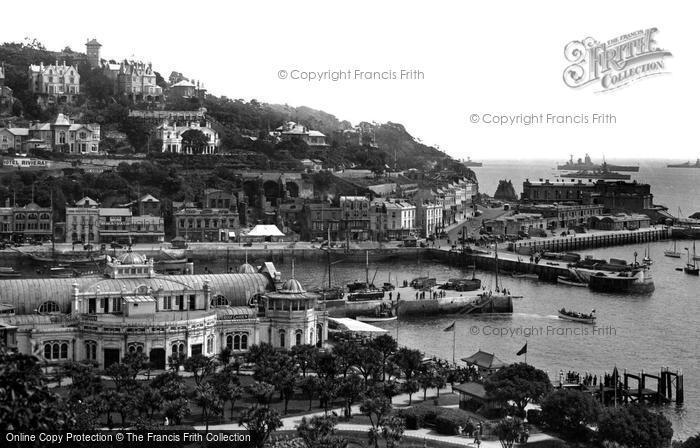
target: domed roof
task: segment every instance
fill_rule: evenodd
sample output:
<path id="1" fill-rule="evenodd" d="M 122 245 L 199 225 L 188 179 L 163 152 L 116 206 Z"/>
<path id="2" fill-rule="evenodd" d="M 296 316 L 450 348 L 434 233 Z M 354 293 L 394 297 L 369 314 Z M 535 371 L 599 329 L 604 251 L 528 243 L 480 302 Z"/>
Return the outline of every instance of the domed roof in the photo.
<path id="1" fill-rule="evenodd" d="M 245 263 L 240 266 L 239 267 L 237 271 L 240 274 L 254 274 L 258 272 L 258 270 L 253 266 L 247 263 Z"/>
<path id="2" fill-rule="evenodd" d="M 140 254 L 132 252 L 127 252 L 119 257 L 119 262 L 124 265 L 137 265 L 146 263 L 146 257 Z"/>
<path id="3" fill-rule="evenodd" d="M 290 293 L 304 293 L 305 291 L 298 280 L 292 278 L 288 280 L 282 285 L 281 292 Z"/>

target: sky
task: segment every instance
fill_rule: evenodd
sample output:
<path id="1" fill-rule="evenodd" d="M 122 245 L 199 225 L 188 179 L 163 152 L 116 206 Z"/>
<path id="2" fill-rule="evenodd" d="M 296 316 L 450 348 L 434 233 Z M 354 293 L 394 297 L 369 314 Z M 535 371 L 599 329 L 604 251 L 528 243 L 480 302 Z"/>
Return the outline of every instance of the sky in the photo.
<path id="1" fill-rule="evenodd" d="M 317 1 L 313 0 L 240 2 L 222 1 L 136 1 L 106 2 L 67 0 L 59 2 L 33 1 L 30 12 L 22 1 L 3 4 L 1 15 L 21 19 L 0 21 L 0 41 L 20 41 L 28 35 L 41 41 L 50 49 L 82 49 L 90 37 L 102 42 L 102 57 L 109 59 L 138 58 L 150 62 L 166 79 L 173 69 L 202 82 L 212 94 L 320 109 L 347 121 L 399 122 L 415 137 L 458 158 L 489 159 L 545 158 L 562 160 L 588 152 L 597 160 L 604 154 L 608 160 L 658 158 L 685 160 L 700 156 L 696 130 L 700 95 L 699 39 L 695 27 L 700 8 L 691 2 L 589 1 L 583 3 L 534 1 L 464 2 L 440 1 Z M 673 53 L 663 61 L 665 74 L 649 77 L 622 88 L 597 94 L 591 86 L 573 89 L 564 84 L 562 75 L 568 64 L 563 51 L 568 42 L 592 37 L 601 42 L 648 27 L 658 29 L 654 36 L 657 46 Z M 606 119 L 599 124 L 486 124 L 493 116 L 517 118 L 520 114 L 593 120 L 595 113 Z M 350 72 L 352 79 L 328 80 L 291 79 L 315 72 Z M 366 72 L 392 73 L 401 78 L 401 70 L 417 79 L 359 79 Z M 470 121 L 476 113 L 478 124 Z"/>

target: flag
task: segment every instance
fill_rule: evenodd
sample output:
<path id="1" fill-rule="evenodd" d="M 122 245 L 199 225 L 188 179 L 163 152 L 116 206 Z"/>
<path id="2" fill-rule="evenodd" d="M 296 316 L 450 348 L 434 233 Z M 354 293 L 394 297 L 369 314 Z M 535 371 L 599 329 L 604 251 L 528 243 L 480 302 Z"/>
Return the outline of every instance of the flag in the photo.
<path id="1" fill-rule="evenodd" d="M 526 344 L 515 354 L 518 356 L 520 356 L 527 353 L 527 341 Z"/>
<path id="2" fill-rule="evenodd" d="M 452 321 L 454 322 L 443 330 L 445 332 L 455 331 L 455 327 L 456 321 Z"/>

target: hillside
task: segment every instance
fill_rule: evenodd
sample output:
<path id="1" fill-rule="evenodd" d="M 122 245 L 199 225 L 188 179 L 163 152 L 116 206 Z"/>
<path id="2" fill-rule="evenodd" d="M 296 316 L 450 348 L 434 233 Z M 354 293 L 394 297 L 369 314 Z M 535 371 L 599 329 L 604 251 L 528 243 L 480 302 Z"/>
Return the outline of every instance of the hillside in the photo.
<path id="1" fill-rule="evenodd" d="M 465 171 L 458 167 L 451 158 L 437 149 L 418 142 L 401 124 L 389 122 L 382 124 L 363 123 L 363 130 L 374 139 L 374 145 L 359 145 L 333 140 L 335 131 L 352 129 L 352 124 L 330 113 L 309 107 L 262 103 L 255 100 L 246 101 L 208 95 L 202 101 L 195 98 L 168 101 L 161 106 L 170 110 L 205 108 L 214 128 L 221 134 L 222 153 L 256 154 L 261 157 L 243 157 L 236 166 L 265 169 L 291 169 L 299 167 L 299 161 L 305 158 L 319 159 L 327 166 L 335 168 L 362 168 L 380 172 L 389 168 L 408 169 L 451 169 L 474 176 L 469 170 Z M 39 41 L 0 44 L 0 61 L 6 65 L 6 84 L 14 90 L 16 100 L 9 118 L 15 126 L 25 124 L 32 120 L 48 121 L 61 111 L 75 120 L 99 123 L 103 128 L 103 135 L 110 131 L 120 131 L 128 136 L 127 151 L 146 152 L 151 148 L 159 148 L 159 141 L 147 138 L 155 131 L 152 126 L 128 118 L 128 109 L 141 109 L 148 105 L 130 103 L 126 98 L 113 95 L 108 81 L 99 69 L 91 70 L 86 63 L 86 54 L 66 48 L 61 51 L 49 51 Z M 51 64 L 56 62 L 77 65 L 81 78 L 81 99 L 77 104 L 39 107 L 34 96 L 28 89 L 27 67 L 31 64 Z M 302 141 L 275 142 L 268 133 L 288 121 L 294 121 L 326 135 L 329 148 L 325 150 L 311 149 Z M 103 150 L 124 152 L 125 147 L 104 140 Z M 165 85 L 162 76 L 156 71 L 157 83 Z"/>

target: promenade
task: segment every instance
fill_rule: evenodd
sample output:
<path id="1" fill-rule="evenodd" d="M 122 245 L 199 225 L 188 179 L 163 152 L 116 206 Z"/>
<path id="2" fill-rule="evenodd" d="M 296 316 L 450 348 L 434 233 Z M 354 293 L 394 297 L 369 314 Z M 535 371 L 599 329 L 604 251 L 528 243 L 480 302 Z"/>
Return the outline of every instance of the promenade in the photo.
<path id="1" fill-rule="evenodd" d="M 406 429 L 403 435 L 414 438 L 470 447 L 478 447 L 474 442 L 474 438 L 461 435 L 442 435 L 431 429 L 424 428 L 414 430 Z M 303 417 L 310 418 L 317 416 L 323 416 L 324 412 L 311 412 L 307 414 L 281 418 L 283 426 L 277 431 L 295 431 Z M 339 431 L 346 431 L 367 434 L 370 428 L 369 424 L 358 424 L 347 422 L 339 422 L 335 428 Z M 408 406 L 409 398 L 408 394 L 400 394 L 392 397 L 392 404 L 396 410 Z M 209 425 L 209 431 L 222 430 L 245 430 L 242 426 L 236 423 L 218 425 Z M 552 440 L 556 438 L 544 433 L 534 433 L 529 438 L 529 442 L 533 442 L 545 440 Z M 501 443 L 497 440 L 481 440 L 480 448 L 502 448 Z M 343 408 L 329 409 L 329 414 L 343 415 Z M 353 415 L 360 415 L 360 405 L 356 404 L 351 407 Z M 428 389 L 428 401 L 437 395 L 437 389 Z M 451 387 L 440 389 L 440 393 L 452 393 Z M 195 429 L 204 431 L 205 425 L 194 425 Z M 413 404 L 417 404 L 421 401 L 414 395 Z M 443 407 L 456 407 L 456 405 Z"/>

